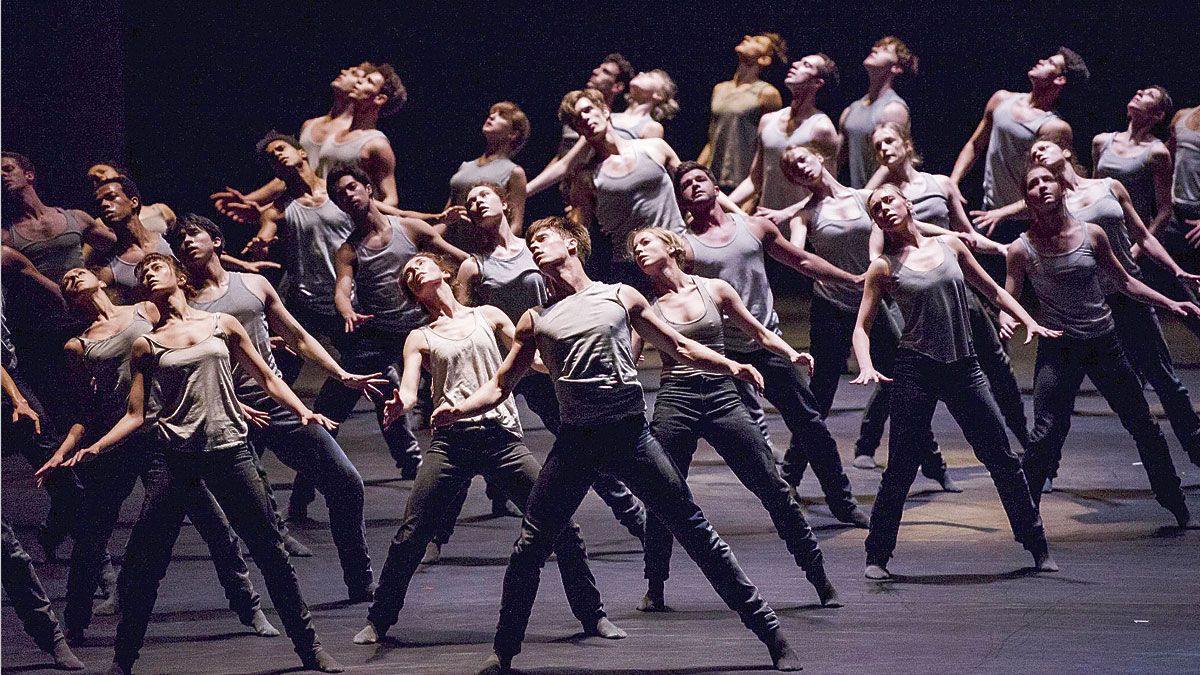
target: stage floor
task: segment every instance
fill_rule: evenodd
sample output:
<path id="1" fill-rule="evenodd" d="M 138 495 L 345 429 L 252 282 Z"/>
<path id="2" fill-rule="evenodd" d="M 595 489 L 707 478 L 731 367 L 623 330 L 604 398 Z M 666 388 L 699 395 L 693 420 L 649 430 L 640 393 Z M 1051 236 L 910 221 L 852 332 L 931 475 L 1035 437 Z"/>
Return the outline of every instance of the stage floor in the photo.
<path id="1" fill-rule="evenodd" d="M 1005 672 L 1012 673 L 1200 672 L 1200 532 L 1179 532 L 1171 515 L 1154 503 L 1132 442 L 1095 393 L 1081 396 L 1055 493 L 1043 498 L 1042 516 L 1061 573 L 1032 575 L 1030 557 L 1013 540 L 993 486 L 943 407 L 935 418 L 935 432 L 963 494 L 943 494 L 933 482 L 918 476 L 905 513 L 890 583 L 869 582 L 863 578 L 865 532 L 833 521 L 810 474 L 800 488 L 809 521 L 817 531 L 830 575 L 847 606 L 823 610 L 759 505 L 707 447 L 699 452 L 689 480 L 698 501 L 776 611 L 809 673 Z M 596 496 L 590 494 L 577 515 L 609 615 L 630 636 L 621 642 L 582 637 L 567 607 L 557 569 L 548 564 L 517 670 L 533 673 L 764 673 L 771 665 L 766 651 L 724 606 L 689 559 L 676 547 L 667 598 L 675 613 L 647 615 L 635 610 L 644 590 L 640 549 Z M 459 525 L 439 564 L 422 569 L 415 577 L 399 622 L 380 646 L 355 646 L 350 639 L 365 623 L 366 604 L 348 605 L 321 500 L 310 511 L 319 524 L 294 530 L 318 555 L 293 561 L 325 647 L 354 673 L 470 673 L 490 650 L 505 562 L 518 528 L 517 518 L 491 518 L 480 480 L 476 482 Z M 138 673 L 271 673 L 298 669 L 287 638 L 262 639 L 249 634 L 226 608 L 205 548 L 192 528 L 184 529 L 164 582 Z M 366 481 L 368 537 L 377 575 L 412 485 L 398 480 L 364 406 L 340 436 Z M 869 509 L 882 473 L 848 466 L 866 390 L 844 384 L 829 420 L 859 502 Z M 45 511 L 45 499 L 30 486 L 30 471 L 19 457 L 4 460 L 3 512 L 36 559 L 41 559 L 31 530 Z M 27 672 L 46 668 L 49 662 L 23 632 L 6 598 L 3 610 L 3 672 Z M 103 672 L 111 661 L 115 618 L 97 617 L 79 654 L 93 672 Z M 1190 464 L 1162 419 L 1193 510 L 1200 513 L 1200 468 Z M 67 567 L 48 563 L 37 568 L 61 613 Z M 140 487 L 126 504 L 110 550 L 121 551 L 140 502 Z M 1169 334 L 1184 361 L 1195 362 L 1195 339 L 1172 326 Z M 268 471 L 285 502 L 292 473 L 268 455 Z M 541 460 L 552 437 L 531 423 L 527 443 Z M 1029 387 L 1033 351 L 1017 347 L 1018 380 Z M 770 416 L 775 445 L 782 448 L 789 437 L 777 415 Z M 807 328 L 790 320 L 792 344 L 806 344 Z M 1200 370 L 1181 372 L 1193 392 L 1200 392 Z M 266 608 L 272 606 L 256 568 L 250 567 Z"/>

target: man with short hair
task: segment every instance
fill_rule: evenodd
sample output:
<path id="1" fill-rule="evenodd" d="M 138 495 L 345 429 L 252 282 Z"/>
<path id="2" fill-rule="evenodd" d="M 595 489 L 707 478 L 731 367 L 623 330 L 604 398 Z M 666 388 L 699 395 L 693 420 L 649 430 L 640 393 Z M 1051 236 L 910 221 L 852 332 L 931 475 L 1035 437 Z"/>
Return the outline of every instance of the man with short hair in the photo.
<path id="1" fill-rule="evenodd" d="M 133 304 L 141 299 L 139 290 L 140 286 L 135 270 L 146 254 L 154 252 L 170 255 L 172 250 L 161 235 L 148 231 L 142 224 L 139 217 L 142 206 L 140 191 L 132 180 L 124 175 L 100 182 L 95 191 L 95 198 L 101 221 L 118 236 L 106 264 L 97 271 L 97 277 L 117 293 L 117 303 L 122 304 Z"/>

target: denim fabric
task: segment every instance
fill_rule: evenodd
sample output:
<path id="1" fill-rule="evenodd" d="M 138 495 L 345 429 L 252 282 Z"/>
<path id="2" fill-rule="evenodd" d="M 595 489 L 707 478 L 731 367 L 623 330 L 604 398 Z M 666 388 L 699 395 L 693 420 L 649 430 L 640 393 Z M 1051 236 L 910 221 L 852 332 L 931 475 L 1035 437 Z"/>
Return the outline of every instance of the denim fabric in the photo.
<path id="1" fill-rule="evenodd" d="M 23 624 L 26 633 L 30 635 L 41 650 L 49 652 L 57 640 L 63 639 L 63 634 L 53 611 L 47 594 L 34 568 L 31 558 L 23 549 L 8 522 L 0 522 L 2 533 L 2 551 L 3 555 L 0 578 L 4 590 Z"/>

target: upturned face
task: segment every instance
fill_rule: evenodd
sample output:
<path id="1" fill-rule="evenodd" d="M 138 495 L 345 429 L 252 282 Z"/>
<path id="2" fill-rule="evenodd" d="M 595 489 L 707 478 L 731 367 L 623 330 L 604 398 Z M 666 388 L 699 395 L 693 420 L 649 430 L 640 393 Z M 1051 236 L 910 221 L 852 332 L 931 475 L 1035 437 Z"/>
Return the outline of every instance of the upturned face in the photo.
<path id="1" fill-rule="evenodd" d="M 679 177 L 679 192 L 681 204 L 686 208 L 706 203 L 716 198 L 717 187 L 705 171 L 698 169 L 693 169 Z"/>
<path id="2" fill-rule="evenodd" d="M 179 278 L 172 266 L 163 260 L 159 259 L 154 259 L 148 262 L 143 263 L 140 280 L 141 285 L 151 297 L 173 293 L 179 286 Z"/>
<path id="3" fill-rule="evenodd" d="M 785 78 L 785 85 L 793 89 L 807 85 L 814 85 L 816 81 L 821 79 L 819 72 L 824 65 L 822 57 L 814 54 L 806 56 L 792 64 Z"/>
<path id="4" fill-rule="evenodd" d="M 94 293 L 105 286 L 96 275 L 86 268 L 73 268 L 65 273 L 60 284 L 61 289 L 66 300 L 73 306 L 77 306 L 91 298 Z"/>
<path id="5" fill-rule="evenodd" d="M 869 54 L 864 58 L 863 65 L 869 71 L 886 71 L 899 64 L 899 58 L 896 52 L 896 44 L 887 44 L 874 46 Z"/>
<path id="6" fill-rule="evenodd" d="M 513 126 L 511 120 L 503 115 L 499 110 L 491 110 L 482 126 L 482 130 L 485 136 L 490 136 L 494 135 L 500 137 L 512 135 L 513 131 Z"/>
<path id="7" fill-rule="evenodd" d="M 213 255 L 218 247 L 220 239 L 214 239 L 210 233 L 202 228 L 190 225 L 183 225 L 180 230 L 182 237 L 176 247 L 175 253 L 178 259 L 187 267 L 206 264 Z"/>
<path id="8" fill-rule="evenodd" d="M 22 169 L 14 158 L 9 157 L 5 157 L 0 160 L 0 181 L 3 185 L 5 192 L 14 192 L 25 188 L 33 184 L 33 174 Z"/>
<path id="9" fill-rule="evenodd" d="M 539 268 L 549 268 L 561 263 L 568 259 L 572 250 L 572 246 L 576 243 L 574 239 L 566 237 L 563 233 L 553 227 L 546 227 L 537 231 L 528 244 L 535 263 Z"/>
<path id="10" fill-rule="evenodd" d="M 771 44 L 770 39 L 762 35 L 745 35 L 735 48 L 735 53 L 741 57 L 749 61 L 755 61 L 770 54 L 771 50 Z"/>
<path id="11" fill-rule="evenodd" d="M 1162 118 L 1163 95 L 1161 90 L 1153 87 L 1138 89 L 1127 105 L 1127 113 L 1131 116 L 1137 116 L 1150 119 Z"/>
<path id="12" fill-rule="evenodd" d="M 281 139 L 276 139 L 267 144 L 264 150 L 270 159 L 275 173 L 279 175 L 294 169 L 306 162 L 306 152 Z"/>
<path id="13" fill-rule="evenodd" d="M 481 225 L 500 218 L 504 215 L 505 203 L 497 193 L 490 186 L 482 185 L 474 188 L 468 193 L 465 205 L 467 213 L 473 224 Z"/>
<path id="14" fill-rule="evenodd" d="M 119 171 L 110 165 L 102 163 L 98 163 L 89 168 L 87 172 L 87 176 L 92 182 L 94 188 L 96 188 L 105 181 L 114 179 L 120 176 Z"/>
<path id="15" fill-rule="evenodd" d="M 571 127 L 585 139 L 591 139 L 602 135 L 607 131 L 609 118 L 609 111 L 605 108 L 598 105 L 586 97 L 580 97 L 576 102 L 574 108 L 575 115 Z"/>
<path id="16" fill-rule="evenodd" d="M 787 150 L 781 158 L 781 165 L 785 178 L 795 184 L 810 188 L 819 184 L 822 178 L 824 166 L 821 157 L 807 148 L 798 147 Z"/>
<path id="17" fill-rule="evenodd" d="M 635 260 L 644 272 L 670 264 L 673 260 L 672 255 L 672 248 L 661 238 L 651 233 L 641 233 L 636 235 L 632 241 L 632 252 Z"/>
<path id="18" fill-rule="evenodd" d="M 357 65 L 343 68 L 331 82 L 331 87 L 335 90 L 342 93 L 348 94 L 354 90 L 360 78 L 364 77 L 365 71 Z"/>
<path id="19" fill-rule="evenodd" d="M 597 66 L 592 72 L 586 84 L 586 88 L 595 89 L 603 93 L 608 94 L 613 90 L 620 75 L 620 68 L 614 62 L 604 62 Z"/>
<path id="20" fill-rule="evenodd" d="M 651 72 L 640 72 L 630 81 L 630 95 L 635 101 L 642 102 L 661 100 L 665 99 L 665 93 L 667 86 L 665 79 L 659 73 Z"/>
<path id="21" fill-rule="evenodd" d="M 1045 140 L 1035 142 L 1030 151 L 1030 156 L 1036 164 L 1049 168 L 1054 172 L 1061 170 L 1067 160 L 1067 156 L 1064 150 L 1060 146 L 1053 142 Z"/>
<path id="22" fill-rule="evenodd" d="M 1025 178 L 1025 196 L 1027 205 L 1036 212 L 1041 213 L 1052 212 L 1060 208 L 1063 195 L 1063 188 L 1062 184 L 1051 170 L 1043 166 L 1035 166 L 1028 171 Z"/>
<path id="23" fill-rule="evenodd" d="M 385 79 L 382 73 L 376 72 L 367 73 L 356 79 L 354 87 L 348 92 L 348 96 L 358 104 L 372 103 L 380 108 L 386 101 L 387 96 L 381 93 Z"/>
<path id="24" fill-rule="evenodd" d="M 1060 54 L 1057 54 L 1038 60 L 1035 64 L 1028 72 L 1028 76 L 1031 80 L 1048 82 L 1053 80 L 1062 75 L 1065 69 L 1066 63 L 1065 57 Z"/>
<path id="25" fill-rule="evenodd" d="M 401 270 L 401 280 L 414 295 L 421 297 L 436 289 L 443 281 L 448 282 L 449 280 L 446 274 L 434 260 L 426 256 L 419 255 L 410 259 Z"/>
<path id="26" fill-rule="evenodd" d="M 868 208 L 871 219 L 885 231 L 903 230 L 910 218 L 911 208 L 910 202 L 895 190 L 885 190 L 871 196 L 869 201 Z"/>

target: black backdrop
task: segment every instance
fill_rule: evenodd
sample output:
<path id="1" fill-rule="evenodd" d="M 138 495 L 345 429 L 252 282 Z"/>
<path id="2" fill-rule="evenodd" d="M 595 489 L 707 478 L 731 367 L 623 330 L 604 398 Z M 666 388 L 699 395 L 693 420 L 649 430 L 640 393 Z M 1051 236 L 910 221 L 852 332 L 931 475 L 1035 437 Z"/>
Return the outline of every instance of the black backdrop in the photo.
<path id="1" fill-rule="evenodd" d="M 444 202 L 450 173 L 481 149 L 479 127 L 491 102 L 511 98 L 532 118 L 533 136 L 518 160 L 534 175 L 551 155 L 559 137 L 554 114 L 561 94 L 580 85 L 607 51 L 621 51 L 640 69 L 665 68 L 679 84 L 682 112 L 666 125 L 666 136 L 683 158 L 695 157 L 704 143 L 711 86 L 733 73 L 732 48 L 744 33 L 771 29 L 785 35 L 792 58 L 823 50 L 840 63 L 843 83 L 820 102 L 832 117 L 866 89 L 861 60 L 874 40 L 889 32 L 903 37 L 921 58 L 921 74 L 897 84 L 912 109 L 915 139 L 930 171 L 947 173 L 992 90 L 1027 88 L 1025 72 L 1034 60 L 1065 44 L 1084 54 L 1093 77 L 1062 106 L 1085 158 L 1092 134 L 1124 125 L 1124 104 L 1138 87 L 1157 82 L 1169 88 L 1180 105 L 1200 104 L 1200 4 L 1194 0 L 1171 2 L 830 2 L 641 2 L 588 0 L 574 3 L 418 2 L 237 3 L 3 0 L 3 146 L 26 153 L 38 164 L 43 195 L 48 201 L 90 207 L 82 171 L 103 156 L 127 160 L 147 199 L 213 215 L 206 195 L 227 182 L 248 189 L 267 177 L 251 153 L 254 142 L 272 126 L 294 134 L 302 120 L 328 108 L 328 83 L 341 66 L 364 59 L 392 62 L 411 92 L 409 105 L 380 124 L 395 146 L 401 203 L 414 209 L 435 209 Z M 535 217 L 559 208 L 551 190 L 530 203 Z M 978 198 L 981 165 L 963 185 L 973 204 Z M 782 89 L 783 67 L 776 67 L 766 76 Z"/>

